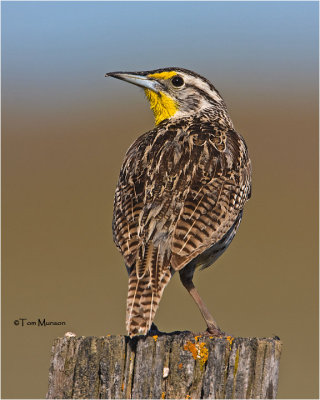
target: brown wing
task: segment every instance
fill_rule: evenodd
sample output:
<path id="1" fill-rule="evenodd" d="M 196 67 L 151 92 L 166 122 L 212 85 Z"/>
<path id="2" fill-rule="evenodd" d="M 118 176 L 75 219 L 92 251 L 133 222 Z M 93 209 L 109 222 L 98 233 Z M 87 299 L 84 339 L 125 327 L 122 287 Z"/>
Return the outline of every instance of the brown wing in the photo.
<path id="1" fill-rule="evenodd" d="M 246 146 L 241 136 L 234 131 L 230 130 L 226 132 L 220 131 L 211 134 L 207 134 L 208 140 L 203 143 L 201 153 L 198 157 L 198 161 L 194 160 L 192 164 L 197 166 L 193 169 L 188 192 L 184 201 L 184 205 L 176 225 L 173 237 L 172 245 L 171 266 L 176 270 L 180 270 L 194 258 L 222 239 L 235 222 L 246 201 L 251 196 L 251 165 L 248 155 Z"/>
<path id="2" fill-rule="evenodd" d="M 156 129 L 140 137 L 128 150 L 121 171 L 114 204 L 113 232 L 115 242 L 122 252 L 128 268 L 136 264 L 138 278 L 150 267 L 151 260 L 156 264 L 154 269 L 159 269 L 160 260 L 167 266 L 172 262 L 172 266 L 177 269 L 211 245 L 220 240 L 233 224 L 250 195 L 251 187 L 251 168 L 246 146 L 241 136 L 232 130 L 225 130 L 220 127 L 210 125 L 206 126 L 194 124 L 187 129 L 183 126 L 172 131 L 168 127 L 162 131 Z"/>

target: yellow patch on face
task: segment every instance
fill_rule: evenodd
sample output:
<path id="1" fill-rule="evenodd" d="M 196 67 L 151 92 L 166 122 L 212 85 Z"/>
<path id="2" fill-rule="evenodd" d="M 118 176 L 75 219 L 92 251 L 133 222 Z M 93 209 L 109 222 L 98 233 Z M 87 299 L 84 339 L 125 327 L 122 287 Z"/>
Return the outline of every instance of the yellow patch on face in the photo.
<path id="1" fill-rule="evenodd" d="M 150 107 L 154 113 L 155 121 L 156 125 L 157 125 L 164 120 L 171 117 L 178 111 L 178 107 L 176 102 L 168 96 L 162 92 L 156 93 L 153 91 L 145 88 L 145 93 L 150 103 Z"/>
<path id="2" fill-rule="evenodd" d="M 158 79 L 169 79 L 178 74 L 174 71 L 164 71 L 159 73 L 149 74 L 148 77 Z"/>

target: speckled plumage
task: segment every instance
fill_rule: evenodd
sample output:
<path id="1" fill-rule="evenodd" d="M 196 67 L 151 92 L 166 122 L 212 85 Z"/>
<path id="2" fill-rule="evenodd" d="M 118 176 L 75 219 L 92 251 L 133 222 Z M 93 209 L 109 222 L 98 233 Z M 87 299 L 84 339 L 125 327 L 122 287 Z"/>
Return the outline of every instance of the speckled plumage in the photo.
<path id="1" fill-rule="evenodd" d="M 251 193 L 251 167 L 246 145 L 243 139 L 234 129 L 222 98 L 217 104 L 213 99 L 212 108 L 196 108 L 184 116 L 177 118 L 173 117 L 163 121 L 155 128 L 139 137 L 127 151 L 121 170 L 114 202 L 113 230 L 114 240 L 123 255 L 129 274 L 129 286 L 127 306 L 127 329 L 130 335 L 145 334 L 150 328 L 164 289 L 175 271 L 180 271 L 181 278 L 192 280 L 193 273 L 196 267 L 205 268 L 214 262 L 230 243 L 241 221 L 243 207 Z M 187 74 L 188 70 L 174 69 Z M 193 72 L 195 79 L 203 79 Z M 195 98 L 203 93 L 196 91 Z"/>

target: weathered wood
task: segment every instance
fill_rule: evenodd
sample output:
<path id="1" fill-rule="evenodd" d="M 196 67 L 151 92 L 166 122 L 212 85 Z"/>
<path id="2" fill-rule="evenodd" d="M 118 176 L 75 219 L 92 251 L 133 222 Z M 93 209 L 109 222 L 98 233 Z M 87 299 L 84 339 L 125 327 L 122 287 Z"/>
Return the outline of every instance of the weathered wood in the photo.
<path id="1" fill-rule="evenodd" d="M 276 338 L 213 338 L 193 335 L 189 332 L 177 332 L 165 335 L 130 338 L 126 336 L 87 337 L 66 337 L 56 339 L 53 344 L 47 398 L 76 398 L 80 399 L 99 398 L 158 398 L 275 398 L 277 391 L 281 342 Z"/>

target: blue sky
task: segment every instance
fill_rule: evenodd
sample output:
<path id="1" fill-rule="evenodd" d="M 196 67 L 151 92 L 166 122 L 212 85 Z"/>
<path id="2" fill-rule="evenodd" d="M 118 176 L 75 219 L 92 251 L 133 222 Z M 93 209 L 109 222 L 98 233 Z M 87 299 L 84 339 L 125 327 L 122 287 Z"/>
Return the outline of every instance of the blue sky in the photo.
<path id="1" fill-rule="evenodd" d="M 16 74 L 27 73 L 29 78 L 46 79 L 50 73 L 54 79 L 58 74 L 60 79 L 69 79 L 69 74 L 79 78 L 90 71 L 127 69 L 132 70 L 150 69 L 158 67 L 175 65 L 204 70 L 209 66 L 218 70 L 247 69 L 249 64 L 254 63 L 257 69 L 264 68 L 278 71 L 290 65 L 292 69 L 302 68 L 308 73 L 314 64 L 317 32 L 318 3 L 312 2 L 141 2 L 2 2 L 2 34 L 4 78 L 13 78 Z"/>
<path id="2" fill-rule="evenodd" d="M 30 106 L 50 110 L 82 104 L 84 108 L 110 103 L 110 95 L 130 101 L 130 96 L 136 94 L 136 89 L 103 77 L 106 72 L 121 70 L 125 71 L 146 70 L 170 66 L 184 67 L 195 71 L 205 76 L 215 84 L 227 101 L 229 93 L 241 97 L 248 97 L 246 92 L 274 96 L 274 91 L 289 96 L 300 96 L 313 90 L 318 76 L 318 2 L 2 2 L 2 93 L 5 107 L 24 109 L 27 113 Z"/>

